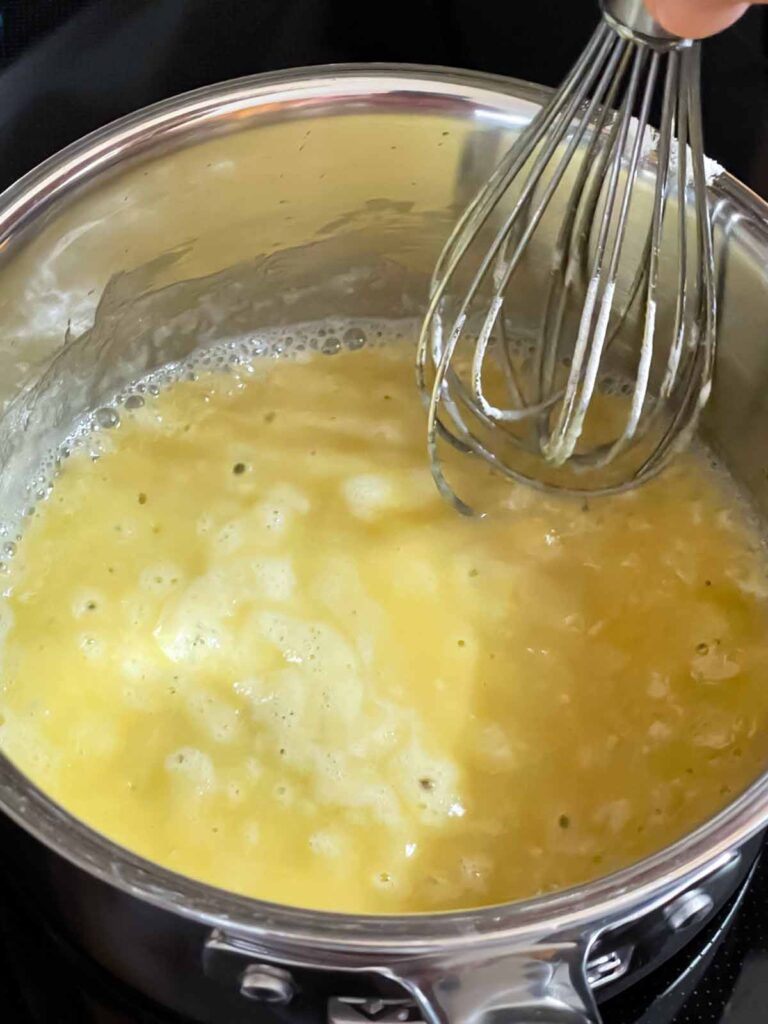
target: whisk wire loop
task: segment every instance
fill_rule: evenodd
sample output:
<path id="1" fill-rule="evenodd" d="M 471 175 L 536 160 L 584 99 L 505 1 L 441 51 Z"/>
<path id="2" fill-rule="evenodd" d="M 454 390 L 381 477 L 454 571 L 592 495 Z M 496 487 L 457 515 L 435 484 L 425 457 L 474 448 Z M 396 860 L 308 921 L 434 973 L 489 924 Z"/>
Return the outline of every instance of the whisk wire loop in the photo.
<path id="1" fill-rule="evenodd" d="M 635 486 L 659 471 L 692 433 L 712 383 L 716 322 L 712 227 L 707 203 L 699 92 L 699 46 L 645 28 L 637 37 L 626 24 L 618 32 L 613 0 L 604 0 L 607 14 L 559 90 L 522 133 L 457 222 L 435 267 L 428 306 L 417 345 L 416 376 L 427 410 L 427 444 L 434 477 L 443 495 L 462 513 L 472 511 L 447 482 L 442 461 L 442 443 L 479 458 L 509 479 L 572 493 L 609 493 Z M 540 271 L 542 249 L 548 249 L 541 311 L 536 323 L 515 324 L 518 306 Z M 601 410 L 612 376 L 621 381 L 606 416 Z M 670 227 L 665 213 L 673 198 L 678 209 Z M 674 282 L 672 303 L 659 281 Z M 658 134 L 649 127 L 658 105 Z M 672 274 L 662 267 L 677 261 Z"/>

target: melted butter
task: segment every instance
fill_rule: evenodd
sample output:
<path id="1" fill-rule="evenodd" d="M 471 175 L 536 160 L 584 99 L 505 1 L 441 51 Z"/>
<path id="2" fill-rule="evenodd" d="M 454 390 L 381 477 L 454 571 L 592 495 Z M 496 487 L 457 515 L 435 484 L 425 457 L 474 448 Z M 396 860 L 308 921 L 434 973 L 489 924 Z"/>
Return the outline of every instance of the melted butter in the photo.
<path id="1" fill-rule="evenodd" d="M 379 913 L 436 910 L 493 903 L 563 887 L 626 865 L 674 840 L 728 801 L 764 768 L 768 706 L 768 586 L 757 536 L 728 486 L 703 457 L 687 456 L 656 482 L 626 496 L 591 502 L 542 496 L 457 464 L 460 486 L 492 511 L 483 521 L 461 519 L 438 498 L 425 464 L 423 414 L 414 390 L 411 349 L 393 346 L 302 362 L 274 361 L 172 385 L 103 435 L 105 452 L 97 462 L 77 451 L 32 519 L 12 563 L 2 611 L 1 741 L 7 754 L 46 792 L 95 828 L 153 861 L 219 886 L 276 901 L 326 909 Z"/>

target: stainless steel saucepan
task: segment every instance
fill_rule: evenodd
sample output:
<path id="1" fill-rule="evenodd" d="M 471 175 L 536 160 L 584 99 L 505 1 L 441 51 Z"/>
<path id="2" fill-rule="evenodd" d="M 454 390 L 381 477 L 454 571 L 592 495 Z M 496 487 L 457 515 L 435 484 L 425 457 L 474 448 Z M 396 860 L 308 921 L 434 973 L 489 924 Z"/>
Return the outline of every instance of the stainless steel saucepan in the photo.
<path id="1" fill-rule="evenodd" d="M 205 345 L 333 316 L 388 318 L 410 330 L 423 309 L 428 275 L 457 212 L 546 95 L 542 89 L 515 81 L 428 68 L 344 67 L 269 75 L 219 85 L 163 103 L 114 124 L 51 159 L 0 198 L 0 519 L 10 538 L 24 509 L 26 483 L 39 455 L 64 437 L 73 419 L 143 373 Z M 361 1020 L 452 1022 L 597 1022 L 601 997 L 630 983 L 681 946 L 722 905 L 748 871 L 768 815 L 768 778 L 762 777 L 717 816 L 677 843 L 622 872 L 569 891 L 515 904 L 459 913 L 377 918 L 309 912 L 248 899 L 183 878 L 132 855 L 72 818 L 0 757 L 0 806 L 6 813 L 1 846 L 33 900 L 58 917 L 83 947 L 122 979 L 176 1010 L 206 1022 Z M 768 501 L 768 206 L 712 164 L 709 188 L 716 224 L 721 320 L 717 386 L 702 429 L 764 513 Z M 528 300 L 545 265 L 534 260 L 523 281 L 516 325 L 525 332 Z"/>

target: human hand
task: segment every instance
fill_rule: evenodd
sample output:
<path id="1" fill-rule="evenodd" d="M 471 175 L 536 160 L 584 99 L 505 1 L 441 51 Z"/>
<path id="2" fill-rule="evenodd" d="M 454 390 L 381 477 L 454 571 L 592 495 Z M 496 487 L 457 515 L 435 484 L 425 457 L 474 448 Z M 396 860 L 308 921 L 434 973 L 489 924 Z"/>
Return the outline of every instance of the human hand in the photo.
<path id="1" fill-rule="evenodd" d="M 750 4 L 736 0 L 645 0 L 648 11 L 667 31 L 686 38 L 701 38 L 718 33 L 732 24 L 746 11 Z M 768 0 L 754 0 L 759 3 L 768 3 Z"/>

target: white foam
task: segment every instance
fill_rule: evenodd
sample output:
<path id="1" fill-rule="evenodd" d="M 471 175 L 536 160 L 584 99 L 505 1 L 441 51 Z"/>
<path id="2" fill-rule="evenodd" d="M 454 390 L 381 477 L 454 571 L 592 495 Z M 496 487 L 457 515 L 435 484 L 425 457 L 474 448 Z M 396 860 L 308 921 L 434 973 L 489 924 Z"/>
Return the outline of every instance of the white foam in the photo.
<path id="1" fill-rule="evenodd" d="M 164 595 L 171 592 L 183 582 L 183 573 L 177 565 L 167 562 L 162 562 L 149 566 L 141 572 L 139 579 L 139 585 L 142 590 L 148 593 L 158 595 Z"/>
<path id="2" fill-rule="evenodd" d="M 343 844 L 339 836 L 326 830 L 314 832 L 309 839 L 309 845 L 312 852 L 321 856 L 329 858 L 338 858 L 342 855 L 343 849 Z"/>
<path id="3" fill-rule="evenodd" d="M 253 573 L 257 587 L 261 595 L 269 601 L 282 602 L 287 602 L 293 597 L 296 586 L 296 578 L 290 557 L 268 557 L 264 556 L 253 560 L 248 564 Z"/>
<path id="4" fill-rule="evenodd" d="M 240 731 L 240 725 L 237 709 L 231 705 L 210 693 L 200 688 L 186 688 L 184 696 L 185 705 L 189 713 L 215 742 L 221 744 L 232 743 L 237 737 Z"/>
<path id="5" fill-rule="evenodd" d="M 375 519 L 385 511 L 391 508 L 396 502 L 395 492 L 390 481 L 382 475 L 369 473 L 355 476 L 343 481 L 341 487 L 343 495 L 353 515 L 359 518 L 370 521 Z"/>
<path id="6" fill-rule="evenodd" d="M 213 790 L 216 783 L 216 773 L 211 758 L 200 749 L 188 746 L 184 746 L 169 754 L 165 761 L 165 769 L 169 774 L 190 787 L 196 795 L 203 795 Z"/>

